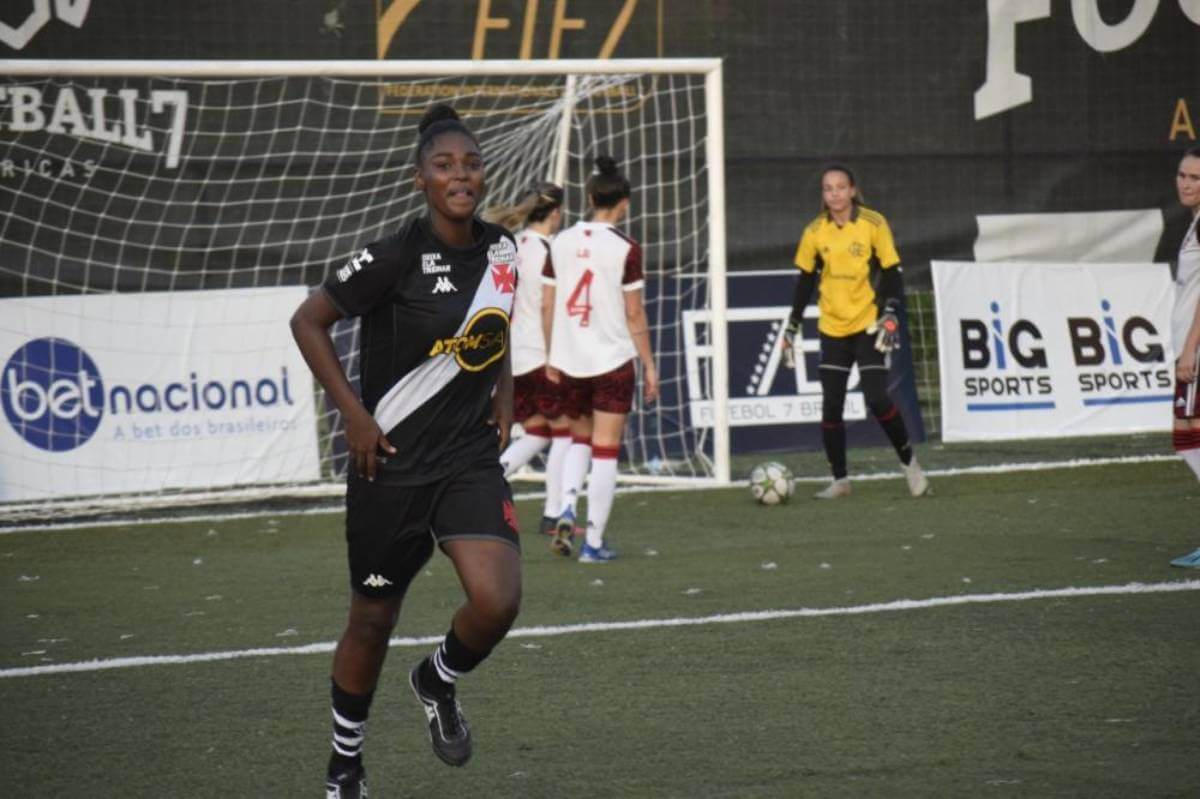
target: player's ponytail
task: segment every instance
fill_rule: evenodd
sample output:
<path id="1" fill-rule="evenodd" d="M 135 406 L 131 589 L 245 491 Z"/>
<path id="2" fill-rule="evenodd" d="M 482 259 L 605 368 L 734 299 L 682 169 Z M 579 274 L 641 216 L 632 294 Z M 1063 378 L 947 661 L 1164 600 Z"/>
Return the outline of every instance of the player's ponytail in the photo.
<path id="1" fill-rule="evenodd" d="M 530 224 L 542 222 L 564 203 L 564 190 L 554 183 L 542 182 L 529 189 L 516 204 L 491 208 L 482 215 L 483 219 L 500 225 L 514 233 Z"/>
<path id="2" fill-rule="evenodd" d="M 426 150 L 439 135 L 448 132 L 458 132 L 468 137 L 479 147 L 478 139 L 461 120 L 454 108 L 444 103 L 438 103 L 429 107 L 418 124 L 418 140 L 415 152 L 415 160 L 419 165 Z"/>
<path id="3" fill-rule="evenodd" d="M 622 175 L 615 160 L 611 156 L 602 155 L 595 158 L 593 174 L 589 178 L 586 185 L 587 196 L 595 209 L 605 209 L 614 207 L 622 200 L 631 197 L 631 185 L 627 178 Z"/>

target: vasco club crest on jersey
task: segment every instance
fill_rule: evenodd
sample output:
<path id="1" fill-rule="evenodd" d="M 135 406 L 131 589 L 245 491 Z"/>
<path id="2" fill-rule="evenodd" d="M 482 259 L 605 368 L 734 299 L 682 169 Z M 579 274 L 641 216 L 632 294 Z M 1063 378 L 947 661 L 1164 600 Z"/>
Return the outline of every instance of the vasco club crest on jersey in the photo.
<path id="1" fill-rule="evenodd" d="M 513 266 L 516 260 L 516 251 L 511 241 L 506 238 L 489 246 L 487 254 L 489 269 L 496 289 L 505 295 L 514 293 L 516 281 L 516 272 Z"/>

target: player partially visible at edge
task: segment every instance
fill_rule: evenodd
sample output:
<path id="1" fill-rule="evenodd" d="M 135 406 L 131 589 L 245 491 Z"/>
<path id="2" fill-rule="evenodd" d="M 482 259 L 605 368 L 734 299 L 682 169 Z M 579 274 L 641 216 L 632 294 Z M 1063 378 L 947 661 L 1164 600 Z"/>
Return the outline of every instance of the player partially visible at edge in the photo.
<path id="1" fill-rule="evenodd" d="M 498 461 L 512 417 L 512 384 L 507 340 L 515 286 L 516 246 L 507 230 L 474 217 L 485 190 L 485 164 L 478 141 L 450 106 L 434 105 L 420 121 L 414 187 L 424 194 L 428 213 L 408 219 L 397 233 L 368 245 L 305 300 L 291 319 L 294 337 L 311 370 L 342 414 L 349 457 L 346 523 L 351 592 L 348 622 L 335 650 L 332 673 L 333 738 L 326 782 L 326 799 L 358 799 L 367 789 L 361 754 L 368 715 L 404 595 L 437 546 L 451 559 L 466 596 L 438 649 L 411 669 L 408 682 L 424 710 L 434 753 L 449 765 L 462 766 L 472 754 L 471 733 L 456 698 L 456 680 L 479 665 L 505 636 L 518 614 L 521 586 L 518 530 L 511 492 Z M 358 397 L 342 370 L 328 330 L 338 319 L 361 318 L 360 366 L 362 397 Z"/>
<path id="2" fill-rule="evenodd" d="M 658 375 L 650 343 L 648 322 L 643 302 L 644 273 L 641 246 L 616 228 L 629 211 L 631 187 L 611 157 L 600 156 L 585 187 L 592 215 L 556 236 L 543 275 L 543 312 L 547 339 L 550 343 L 547 374 L 552 381 L 563 381 L 572 439 L 563 468 L 563 507 L 551 548 L 565 556 L 571 556 L 576 514 L 575 502 L 586 473 L 588 485 L 586 539 L 578 557 L 581 563 L 604 563 L 617 557 L 604 538 L 615 494 L 618 457 L 627 414 L 631 411 L 635 384 L 634 357 L 641 360 L 645 401 L 652 402 L 659 396 Z"/>
<path id="3" fill-rule="evenodd" d="M 1180 246 L 1175 284 L 1175 300 L 1172 316 L 1172 342 L 1176 356 L 1176 384 L 1174 408 L 1173 441 L 1176 450 L 1196 475 L 1200 479 L 1200 404 L 1197 399 L 1198 365 L 1200 358 L 1200 223 L 1200 145 L 1195 145 L 1186 150 L 1177 170 L 1176 187 L 1179 201 L 1191 214 L 1190 224 Z M 1200 547 L 1194 551 L 1170 561 L 1173 566 L 1200 568 Z"/>
<path id="4" fill-rule="evenodd" d="M 562 226 L 564 190 L 554 183 L 542 182 L 526 192 L 516 204 L 487 210 L 482 217 L 514 231 L 518 249 L 519 278 L 513 312 L 511 345 L 514 379 L 514 419 L 522 425 L 525 434 L 513 441 L 500 456 L 506 477 L 510 477 L 550 444 L 545 471 L 546 496 L 539 532 L 552 535 L 561 510 L 561 474 L 563 462 L 571 442 L 569 426 L 562 407 L 562 387 L 547 380 L 545 372 L 547 350 L 542 319 L 542 274 L 550 253 L 550 241 Z"/>
<path id="5" fill-rule="evenodd" d="M 914 455 L 903 418 L 887 393 L 888 355 L 900 345 L 899 312 L 904 297 L 899 256 L 888 224 L 883 215 L 863 205 L 853 172 L 842 164 L 826 166 L 821 177 L 822 211 L 806 226 L 793 261 L 800 272 L 795 288 L 793 305 L 781 343 L 786 364 L 794 369 L 794 338 L 799 331 L 805 309 L 815 289 L 819 293 L 820 379 L 823 394 L 822 439 L 833 479 L 830 485 L 815 495 L 817 499 L 836 499 L 851 495 L 846 458 L 844 407 L 851 367 L 857 363 L 866 403 L 894 447 L 903 466 L 910 493 L 915 497 L 927 494 L 930 486 Z M 878 294 L 871 284 L 872 271 L 879 270 Z"/>

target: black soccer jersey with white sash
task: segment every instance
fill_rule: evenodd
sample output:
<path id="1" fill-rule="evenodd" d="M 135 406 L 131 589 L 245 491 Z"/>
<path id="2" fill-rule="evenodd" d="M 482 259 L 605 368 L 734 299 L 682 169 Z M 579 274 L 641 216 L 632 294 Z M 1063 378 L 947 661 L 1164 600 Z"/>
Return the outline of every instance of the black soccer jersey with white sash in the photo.
<path id="1" fill-rule="evenodd" d="M 461 249 L 448 246 L 435 237 L 427 217 L 408 220 L 397 234 L 368 245 L 327 279 L 322 287 L 345 317 L 361 317 L 360 366 L 362 401 L 398 452 L 380 465 L 379 480 L 411 486 L 433 482 L 488 458 L 499 458 L 496 429 L 486 423 L 491 413 L 491 397 L 509 342 L 509 324 L 516 283 L 516 246 L 510 234 L 500 226 L 474 220 L 475 244 Z"/>

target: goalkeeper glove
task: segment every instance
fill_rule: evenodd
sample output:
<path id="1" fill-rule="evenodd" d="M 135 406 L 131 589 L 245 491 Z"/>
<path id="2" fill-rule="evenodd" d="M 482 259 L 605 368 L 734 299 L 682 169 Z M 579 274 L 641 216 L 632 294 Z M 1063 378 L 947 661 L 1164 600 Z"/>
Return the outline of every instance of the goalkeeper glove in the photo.
<path id="1" fill-rule="evenodd" d="M 890 353 L 900 347 L 899 323 L 898 316 L 891 305 L 887 305 L 874 324 L 866 332 L 875 334 L 874 348 L 882 353 Z"/>
<path id="2" fill-rule="evenodd" d="M 782 335 L 782 355 L 785 366 L 789 369 L 795 369 L 796 365 L 796 358 L 794 348 L 794 339 L 799 329 L 799 322 L 790 318 Z"/>

